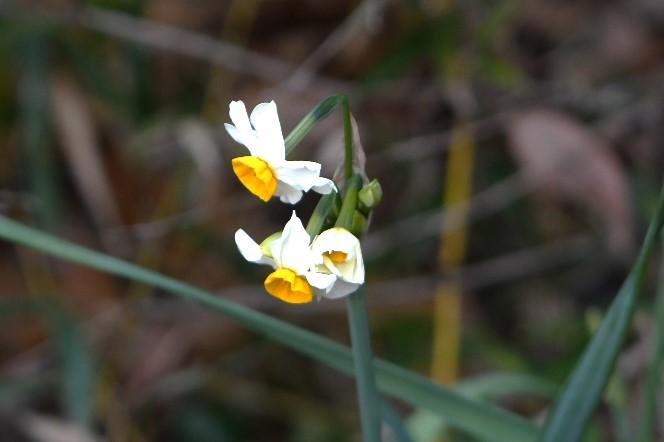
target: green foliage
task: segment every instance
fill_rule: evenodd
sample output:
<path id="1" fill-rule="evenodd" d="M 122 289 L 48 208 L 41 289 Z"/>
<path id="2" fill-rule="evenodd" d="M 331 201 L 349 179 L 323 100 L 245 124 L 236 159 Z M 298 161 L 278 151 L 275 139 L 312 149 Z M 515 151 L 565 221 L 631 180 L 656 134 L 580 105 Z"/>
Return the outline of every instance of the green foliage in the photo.
<path id="1" fill-rule="evenodd" d="M 149 285 L 197 302 L 240 322 L 245 327 L 317 360 L 350 376 L 354 374 L 351 352 L 347 347 L 280 320 L 218 297 L 213 294 L 160 274 L 118 259 L 68 242 L 0 216 L 0 236 L 13 242 L 83 265 Z M 375 362 L 376 379 L 379 390 L 417 407 L 427 408 L 446 417 L 451 426 L 457 427 L 486 440 L 524 442 L 536 438 L 535 427 L 525 420 L 489 404 L 485 404 L 470 400 L 419 375 L 377 358 Z"/>
<path id="2" fill-rule="evenodd" d="M 42 33 L 23 36 L 17 49 L 21 60 L 21 79 L 19 89 L 22 141 L 24 147 L 25 163 L 28 173 L 31 189 L 39 199 L 38 209 L 41 220 L 46 227 L 52 228 L 56 225 L 60 216 L 60 202 L 57 167 L 55 163 L 55 157 L 49 135 L 49 103 L 48 74 L 46 62 L 49 46 L 46 39 Z"/>
<path id="3" fill-rule="evenodd" d="M 61 400 L 67 416 L 72 420 L 88 428 L 92 424 L 93 414 L 93 367 L 92 356 L 75 320 L 64 308 L 53 299 L 45 298 L 33 298 L 31 299 L 8 299 L 0 302 L 0 316 L 33 315 L 47 322 L 51 330 L 50 337 L 52 348 L 57 364 Z M 26 384 L 14 385 L 10 388 L 2 387 L 0 396 L 21 396 L 34 393 L 40 390 L 42 386 L 38 384 Z"/>
<path id="4" fill-rule="evenodd" d="M 571 442 L 580 440 L 586 425 L 601 397 L 630 325 L 638 297 L 645 277 L 649 262 L 664 222 L 664 191 L 663 191 L 638 259 L 629 276 L 610 307 L 600 327 L 585 350 L 556 403 L 538 440 L 542 442 L 571 441 Z"/>
<path id="5" fill-rule="evenodd" d="M 308 114 L 299 122 L 285 138 L 286 154 L 287 156 L 291 154 L 294 149 L 305 136 L 309 133 L 316 123 L 324 119 L 331 114 L 334 110 L 342 101 L 344 97 L 340 95 L 333 95 L 324 99 Z"/>

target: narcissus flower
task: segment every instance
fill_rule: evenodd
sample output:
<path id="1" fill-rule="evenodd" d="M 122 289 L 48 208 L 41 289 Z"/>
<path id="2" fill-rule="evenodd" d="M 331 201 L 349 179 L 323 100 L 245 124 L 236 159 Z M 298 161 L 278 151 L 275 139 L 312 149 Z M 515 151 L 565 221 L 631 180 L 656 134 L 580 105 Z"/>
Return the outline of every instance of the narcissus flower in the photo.
<path id="1" fill-rule="evenodd" d="M 360 285 L 364 283 L 365 273 L 363 259 L 359 239 L 344 228 L 335 227 L 324 231 L 314 239 L 311 248 L 314 255 L 321 256 L 323 263 L 318 267 L 322 271 L 326 271 L 337 276 L 337 281 L 324 296 L 328 298 L 339 298 L 350 294 L 356 290 Z"/>
<path id="2" fill-rule="evenodd" d="M 243 101 L 231 101 L 229 108 L 229 114 L 233 124 L 225 123 L 225 128 L 234 140 L 244 145 L 249 151 L 250 155 L 232 159 L 232 169 L 242 184 L 252 193 L 267 203 L 273 196 L 278 196 L 282 202 L 294 204 L 300 200 L 304 192 L 312 190 L 322 194 L 327 194 L 337 189 L 330 179 L 320 177 L 321 164 L 309 161 L 286 161 L 285 156 L 285 144 L 275 102 L 257 104 L 249 117 Z"/>
<path id="3" fill-rule="evenodd" d="M 312 252 L 310 245 L 311 238 L 304 228 L 300 220 L 293 211 L 292 217 L 285 226 L 281 235 L 273 235 L 266 240 L 262 246 L 256 243 L 244 230 L 240 229 L 235 233 L 235 241 L 239 250 L 245 259 L 251 262 L 270 265 L 275 269 L 264 281 L 264 287 L 269 294 L 287 303 L 299 304 L 311 302 L 315 296 L 325 296 L 337 279 L 336 275 L 316 270 L 318 266 L 323 264 L 323 257 Z"/>

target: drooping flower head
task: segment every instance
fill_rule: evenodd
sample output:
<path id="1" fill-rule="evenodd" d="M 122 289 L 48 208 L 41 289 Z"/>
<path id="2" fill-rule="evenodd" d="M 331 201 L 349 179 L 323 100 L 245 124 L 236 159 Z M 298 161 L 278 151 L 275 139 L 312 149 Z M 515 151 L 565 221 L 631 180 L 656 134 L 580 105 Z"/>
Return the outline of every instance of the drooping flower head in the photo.
<path id="1" fill-rule="evenodd" d="M 245 259 L 255 263 L 269 265 L 275 270 L 263 281 L 266 291 L 273 296 L 285 302 L 298 304 L 311 302 L 315 296 L 333 299 L 344 297 L 355 291 L 364 282 L 365 274 L 364 265 L 359 240 L 346 229 L 336 227 L 324 231 L 311 242 L 311 239 L 294 211 L 292 216 L 281 232 L 271 235 L 260 246 L 242 229 L 236 230 L 235 239 L 238 248 Z"/>
<path id="2" fill-rule="evenodd" d="M 274 238 L 262 247 L 249 237 L 247 233 L 240 229 L 235 233 L 235 240 L 239 250 L 245 259 L 251 262 L 270 265 L 275 269 L 264 281 L 265 288 L 268 293 L 284 302 L 298 304 L 311 302 L 315 296 L 325 296 L 331 288 L 337 278 L 334 274 L 318 271 L 317 267 L 323 263 L 322 256 L 314 254 L 310 246 L 311 238 L 304 228 L 300 220 L 293 211 L 292 217 L 285 226 L 281 235 Z"/>
<path id="3" fill-rule="evenodd" d="M 347 230 L 338 226 L 324 231 L 313 240 L 311 247 L 313 254 L 322 258 L 322 264 L 318 267 L 322 271 L 326 271 L 338 277 L 334 285 L 325 296 L 329 298 L 339 298 L 350 294 L 356 290 L 360 285 L 364 283 L 365 273 L 360 243 L 357 237 Z"/>
<path id="4" fill-rule="evenodd" d="M 296 204 L 302 197 L 303 193 L 312 190 L 322 194 L 326 194 L 336 190 L 334 183 L 328 179 L 320 177 L 321 164 L 309 161 L 286 161 L 285 156 L 285 144 L 275 102 L 257 104 L 249 117 L 243 101 L 232 101 L 228 109 L 232 124 L 225 123 L 225 128 L 234 140 L 244 145 L 249 151 L 250 155 L 232 159 L 233 171 L 244 186 L 252 193 L 267 203 L 273 196 L 278 196 L 282 202 Z"/>

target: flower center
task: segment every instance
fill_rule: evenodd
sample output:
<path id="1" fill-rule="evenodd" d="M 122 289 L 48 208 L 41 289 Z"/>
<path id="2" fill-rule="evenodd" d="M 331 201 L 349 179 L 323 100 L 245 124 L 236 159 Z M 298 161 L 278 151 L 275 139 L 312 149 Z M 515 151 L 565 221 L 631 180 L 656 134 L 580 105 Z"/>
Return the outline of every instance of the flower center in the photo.
<path id="1" fill-rule="evenodd" d="M 304 277 L 298 275 L 292 270 L 285 268 L 279 268 L 265 278 L 264 284 L 266 291 L 273 296 L 285 302 L 295 304 L 310 303 L 313 298 L 313 290 Z"/>
<path id="2" fill-rule="evenodd" d="M 332 251 L 330 252 L 325 252 L 324 255 L 330 259 L 333 263 L 338 264 L 346 262 L 347 258 L 347 254 L 343 252 L 339 251 Z"/>
<path id="3" fill-rule="evenodd" d="M 232 159 L 232 167 L 234 172 L 240 181 L 250 192 L 266 202 L 273 196 L 277 189 L 277 180 L 273 171 L 266 161 L 256 156 L 245 156 Z"/>

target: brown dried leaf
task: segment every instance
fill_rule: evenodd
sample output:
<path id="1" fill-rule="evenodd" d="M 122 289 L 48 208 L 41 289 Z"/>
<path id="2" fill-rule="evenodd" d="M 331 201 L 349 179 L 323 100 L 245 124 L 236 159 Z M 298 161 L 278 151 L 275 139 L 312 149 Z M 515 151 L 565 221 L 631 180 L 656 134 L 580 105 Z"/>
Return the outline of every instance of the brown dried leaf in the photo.
<path id="1" fill-rule="evenodd" d="M 324 139 L 319 152 L 322 164 L 337 165 L 332 179 L 337 183 L 343 182 L 344 162 L 345 151 L 344 142 L 344 131 L 342 126 L 332 132 Z M 353 142 L 353 169 L 355 173 L 361 175 L 364 182 L 368 182 L 368 178 L 366 172 L 366 154 L 360 138 L 358 126 L 355 117 L 351 114 L 351 122 Z"/>
<path id="2" fill-rule="evenodd" d="M 616 254 L 627 254 L 632 248 L 633 221 L 631 212 L 627 179 L 617 159 L 604 140 L 578 122 L 558 112 L 544 109 L 534 109 L 514 114 L 507 122 L 507 132 L 510 150 L 521 166 L 526 178 L 543 194 L 572 201 L 587 209 L 601 220 L 606 225 L 608 246 Z"/>
<path id="3" fill-rule="evenodd" d="M 79 191 L 90 214 L 99 229 L 107 249 L 119 253 L 118 246 L 127 243 L 123 238 L 105 236 L 110 228 L 121 225 L 121 219 L 106 172 L 95 132 L 94 123 L 85 97 L 76 84 L 63 74 L 53 77 L 51 89 L 51 99 L 54 125 L 65 157 Z"/>

